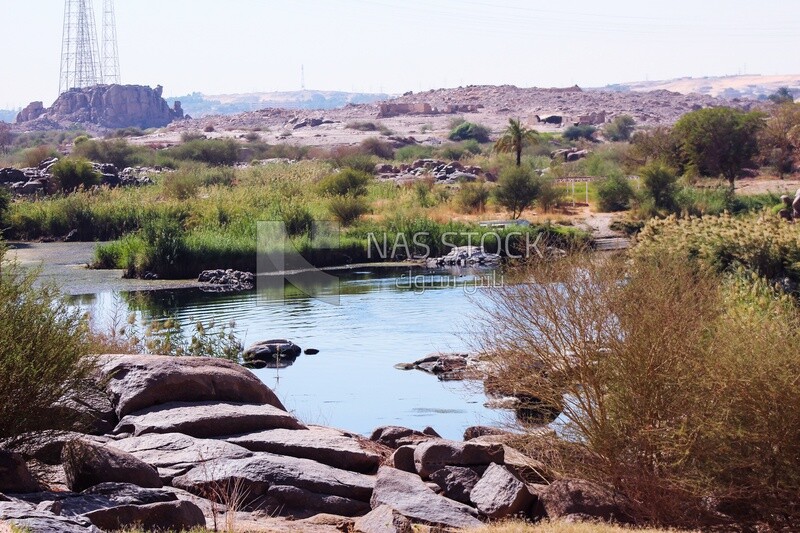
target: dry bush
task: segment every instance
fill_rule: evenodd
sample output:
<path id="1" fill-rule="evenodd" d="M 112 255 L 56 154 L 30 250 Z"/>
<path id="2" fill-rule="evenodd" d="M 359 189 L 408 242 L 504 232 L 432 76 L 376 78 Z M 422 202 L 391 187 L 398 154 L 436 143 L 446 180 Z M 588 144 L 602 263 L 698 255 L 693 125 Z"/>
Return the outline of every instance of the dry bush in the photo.
<path id="1" fill-rule="evenodd" d="M 533 446 L 552 454 L 562 474 L 591 479 L 617 488 L 631 499 L 637 521 L 693 528 L 711 523 L 765 521 L 780 528 L 800 519 L 796 496 L 800 491 L 800 383 L 800 361 L 792 350 L 800 340 L 800 324 L 795 307 L 758 279 L 727 281 L 676 256 L 642 256 L 628 264 L 619 258 L 593 255 L 535 264 L 523 273 L 523 282 L 496 289 L 483 306 L 484 351 L 492 367 L 485 386 L 489 392 L 512 395 L 527 401 L 526 412 L 534 419 L 546 418 L 553 409 L 563 411 L 558 424 L 561 440 L 537 438 Z"/>

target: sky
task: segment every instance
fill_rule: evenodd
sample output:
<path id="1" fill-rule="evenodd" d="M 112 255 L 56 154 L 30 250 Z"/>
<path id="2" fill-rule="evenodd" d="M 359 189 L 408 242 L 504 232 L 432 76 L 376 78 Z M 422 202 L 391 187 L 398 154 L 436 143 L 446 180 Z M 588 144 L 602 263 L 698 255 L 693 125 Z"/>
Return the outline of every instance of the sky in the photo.
<path id="1" fill-rule="evenodd" d="M 800 74 L 800 2 L 793 0 L 575 0 L 568 1 L 507 0 L 116 0 L 116 18 L 122 83 L 164 86 L 164 96 L 180 96 L 197 91 L 208 95 L 301 89 L 301 67 L 307 89 L 398 93 L 472 84 L 511 84 L 523 87 L 583 86 L 596 87 L 619 82 L 739 74 Z M 39 99 L 50 106 L 58 92 L 64 0 L 0 0 L 0 108 L 13 109 Z M 93 0 L 99 33 L 102 0 Z"/>

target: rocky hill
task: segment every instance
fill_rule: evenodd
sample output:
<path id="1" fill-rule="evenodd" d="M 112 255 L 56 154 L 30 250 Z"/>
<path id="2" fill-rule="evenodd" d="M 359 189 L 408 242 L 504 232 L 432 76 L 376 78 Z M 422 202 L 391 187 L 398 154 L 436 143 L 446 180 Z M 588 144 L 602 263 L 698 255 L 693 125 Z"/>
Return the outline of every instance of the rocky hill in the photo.
<path id="1" fill-rule="evenodd" d="M 167 99 L 171 101 L 180 101 L 185 112 L 194 117 L 200 117 L 210 115 L 228 115 L 268 108 L 303 109 L 324 110 L 338 108 L 350 104 L 363 104 L 385 100 L 391 96 L 383 93 L 354 93 L 335 91 L 303 90 L 299 91 L 212 95 L 207 95 L 196 92 L 185 96 Z"/>
<path id="2" fill-rule="evenodd" d="M 138 127 L 143 128 L 162 127 L 177 119 L 183 118 L 183 112 L 179 101 L 171 108 L 162 97 L 162 87 L 151 88 L 146 86 L 130 85 L 98 85 L 86 88 L 72 89 L 60 95 L 50 108 L 44 108 L 43 102 L 32 102 L 17 115 L 16 122 L 26 129 L 56 129 L 68 127 L 76 123 L 111 128 Z"/>
<path id="3" fill-rule="evenodd" d="M 781 87 L 786 87 L 790 89 L 796 98 L 800 96 L 800 75 L 776 75 L 772 76 L 754 75 L 737 75 L 735 76 L 703 77 L 697 78 L 687 77 L 668 80 L 631 82 L 609 85 L 601 90 L 623 91 L 644 91 L 665 90 L 687 94 L 703 94 L 717 97 L 762 99 L 774 93 Z"/>

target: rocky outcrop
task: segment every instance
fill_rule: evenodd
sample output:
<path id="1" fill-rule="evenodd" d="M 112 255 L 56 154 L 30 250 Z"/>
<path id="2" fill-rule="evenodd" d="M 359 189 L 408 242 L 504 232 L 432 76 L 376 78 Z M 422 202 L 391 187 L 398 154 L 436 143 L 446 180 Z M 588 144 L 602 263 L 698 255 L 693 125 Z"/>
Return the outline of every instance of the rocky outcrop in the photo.
<path id="1" fill-rule="evenodd" d="M 153 89 L 146 86 L 113 84 L 71 89 L 60 95 L 50 108 L 44 110 L 41 102 L 34 102 L 25 108 L 17 117 L 17 123 L 22 123 L 43 120 L 60 124 L 93 124 L 108 128 L 119 128 L 132 127 L 149 128 L 166 126 L 174 120 L 183 118 L 183 112 L 178 102 L 172 109 L 163 98 L 161 85 Z"/>
<path id="2" fill-rule="evenodd" d="M 285 409 L 273 392 L 249 371 L 228 360 L 197 357 L 177 357 L 146 355 L 124 355 L 120 356 L 106 356 L 103 361 L 102 370 L 110 379 L 107 387 L 114 397 L 117 415 L 121 418 L 131 413 L 169 402 L 233 401 L 234 402 L 271 405 L 280 409 Z"/>
<path id="3" fill-rule="evenodd" d="M 236 292 L 252 290 L 255 286 L 255 275 L 251 272 L 246 272 L 229 269 L 204 270 L 198 277 L 198 282 L 206 284 L 200 287 L 204 292 Z"/>
<path id="4" fill-rule="evenodd" d="M 41 101 L 34 101 L 20 111 L 16 118 L 16 122 L 19 123 L 31 121 L 36 119 L 40 117 L 46 111 Z"/>

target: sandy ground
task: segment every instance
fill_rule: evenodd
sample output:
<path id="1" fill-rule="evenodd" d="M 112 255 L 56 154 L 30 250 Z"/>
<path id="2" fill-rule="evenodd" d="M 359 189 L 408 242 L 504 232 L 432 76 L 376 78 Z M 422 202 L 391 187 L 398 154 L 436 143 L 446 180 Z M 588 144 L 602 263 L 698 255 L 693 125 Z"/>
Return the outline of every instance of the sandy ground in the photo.
<path id="1" fill-rule="evenodd" d="M 800 187 L 800 177 L 795 175 L 784 179 L 779 179 L 775 177 L 767 177 L 755 179 L 744 179 L 736 181 L 736 192 L 740 194 L 751 195 L 768 193 L 783 194 L 787 194 L 793 197 Z"/>

